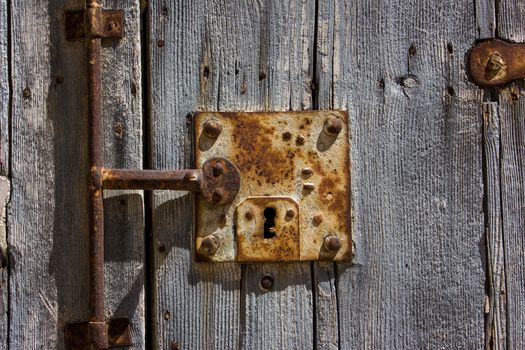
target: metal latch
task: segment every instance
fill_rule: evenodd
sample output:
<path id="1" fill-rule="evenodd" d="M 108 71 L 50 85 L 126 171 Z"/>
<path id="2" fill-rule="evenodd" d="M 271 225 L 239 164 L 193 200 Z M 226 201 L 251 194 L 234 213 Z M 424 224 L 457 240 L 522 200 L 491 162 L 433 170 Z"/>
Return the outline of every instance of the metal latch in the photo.
<path id="1" fill-rule="evenodd" d="M 347 113 L 340 111 L 306 111 L 302 112 L 284 112 L 230 113 L 200 112 L 195 117 L 195 160 L 198 167 L 217 157 L 229 159 L 239 172 L 241 181 L 239 191 L 234 200 L 226 206 L 212 205 L 201 196 L 197 202 L 196 233 L 196 260 L 201 261 L 271 262 L 328 260 L 339 261 L 350 261 L 352 251 L 350 197 L 350 154 Z M 215 174 L 220 178 L 223 171 L 219 166 Z"/>
<path id="2" fill-rule="evenodd" d="M 196 169 L 173 170 L 109 169 L 104 167 L 101 71 L 101 39 L 106 38 L 120 38 L 123 34 L 123 11 L 103 11 L 99 0 L 86 0 L 86 10 L 66 13 L 67 40 L 85 39 L 87 51 L 89 141 L 89 217 L 90 221 L 89 260 L 90 317 L 88 322 L 66 325 L 65 340 L 68 349 L 101 349 L 131 345 L 129 319 L 106 320 L 104 301 L 104 235 L 103 190 L 108 189 L 167 189 L 197 192 L 196 261 L 237 261 L 241 262 L 325 260 L 348 261 L 351 257 L 350 171 L 348 117 L 344 111 L 323 111 L 263 113 L 198 113 L 195 117 L 195 151 Z"/>
<path id="3" fill-rule="evenodd" d="M 470 51 L 468 60 L 469 74 L 473 82 L 482 87 L 493 87 L 503 85 L 514 80 L 525 78 L 525 44 L 508 42 L 498 39 L 489 39 L 477 43 Z"/>

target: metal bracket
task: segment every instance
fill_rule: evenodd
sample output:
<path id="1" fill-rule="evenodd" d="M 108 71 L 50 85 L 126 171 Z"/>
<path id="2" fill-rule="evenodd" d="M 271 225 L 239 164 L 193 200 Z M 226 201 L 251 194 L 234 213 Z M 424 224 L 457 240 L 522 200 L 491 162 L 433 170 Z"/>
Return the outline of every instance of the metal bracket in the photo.
<path id="1" fill-rule="evenodd" d="M 93 342 L 97 344 L 97 348 L 102 349 L 127 346 L 131 346 L 131 327 L 129 319 L 123 318 L 119 318 L 99 323 L 91 322 L 80 323 L 67 325 L 65 329 L 65 338 L 66 348 L 72 350 L 88 350 L 92 349 Z M 93 333 L 106 335 L 101 339 L 93 341 Z M 102 331 L 98 332 L 91 332 L 95 328 L 102 328 Z"/>
<path id="2" fill-rule="evenodd" d="M 123 37 L 124 33 L 124 19 L 123 10 L 103 10 L 100 8 L 89 9 L 78 11 L 71 11 L 65 12 L 65 17 L 66 39 L 69 41 L 76 41 L 91 38 L 114 38 L 119 39 Z"/>
<path id="3" fill-rule="evenodd" d="M 470 50 L 468 60 L 469 74 L 472 81 L 482 87 L 494 87 L 503 85 L 517 79 L 525 79 L 525 43 L 514 43 L 508 42 L 498 39 L 490 39 L 479 42 Z"/>
<path id="4" fill-rule="evenodd" d="M 240 173 L 240 188 L 234 200 L 226 206 L 213 206 L 201 198 L 197 202 L 196 213 L 196 260 L 215 262 L 229 261 L 250 262 L 317 261 L 317 260 L 350 261 L 352 256 L 350 190 L 350 150 L 347 113 L 340 111 L 306 111 L 302 112 L 239 112 L 231 113 L 205 112 L 197 113 L 194 118 L 196 147 L 195 158 L 197 167 L 216 157 L 228 158 Z"/>

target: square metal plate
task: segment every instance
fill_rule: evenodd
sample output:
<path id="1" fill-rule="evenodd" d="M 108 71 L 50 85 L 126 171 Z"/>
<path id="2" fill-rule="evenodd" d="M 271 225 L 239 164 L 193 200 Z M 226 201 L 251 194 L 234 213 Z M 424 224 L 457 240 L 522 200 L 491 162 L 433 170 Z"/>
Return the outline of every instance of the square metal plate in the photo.
<path id="1" fill-rule="evenodd" d="M 237 112 L 233 113 L 201 112 L 194 115 L 195 137 L 195 159 L 197 168 L 201 168 L 206 160 L 217 157 L 229 159 L 240 173 L 241 181 L 240 189 L 234 201 L 225 206 L 211 205 L 199 196 L 196 207 L 196 261 L 226 261 L 252 262 L 337 260 L 346 262 L 351 260 L 350 150 L 347 113 L 340 111 L 306 111 L 302 112 Z M 205 132 L 206 126 L 210 121 L 213 125 L 212 132 Z"/>

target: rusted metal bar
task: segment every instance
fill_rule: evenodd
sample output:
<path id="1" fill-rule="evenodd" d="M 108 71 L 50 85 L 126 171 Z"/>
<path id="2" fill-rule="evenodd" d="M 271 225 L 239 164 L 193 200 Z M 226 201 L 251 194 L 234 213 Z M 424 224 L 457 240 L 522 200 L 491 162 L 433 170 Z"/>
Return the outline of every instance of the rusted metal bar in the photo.
<path id="1" fill-rule="evenodd" d="M 89 322 L 67 325 L 65 329 L 65 340 L 67 348 L 74 350 L 95 349 L 99 350 L 114 347 L 131 345 L 130 336 L 130 324 L 128 319 L 106 320 L 105 315 L 104 290 L 104 234 L 103 189 L 164 189 L 200 192 L 209 203 L 215 205 L 224 205 L 233 201 L 240 187 L 240 176 L 234 165 L 226 159 L 216 158 L 206 161 L 201 169 L 177 170 L 173 171 L 117 169 L 104 169 L 104 156 L 102 108 L 101 65 L 101 39 L 109 37 L 117 38 L 123 35 L 123 14 L 121 10 L 111 11 L 103 11 L 99 0 L 86 0 L 86 10 L 66 13 L 66 36 L 68 40 L 86 39 L 87 44 L 88 78 L 88 115 L 89 127 L 88 148 L 90 169 L 89 188 L 89 221 L 90 225 L 89 252 L 89 292 L 90 313 Z"/>
<path id="2" fill-rule="evenodd" d="M 484 87 L 493 87 L 500 86 L 515 80 L 525 78 L 525 43 L 514 43 L 508 42 L 498 39 L 490 39 L 479 42 L 470 50 L 468 59 L 469 75 L 472 81 L 478 85 Z"/>
<path id="3" fill-rule="evenodd" d="M 120 169 L 104 169 L 102 172 L 102 178 L 103 188 L 108 189 L 144 189 L 179 190 L 196 192 L 200 192 L 201 194 L 208 203 L 216 205 L 224 205 L 231 202 L 238 193 L 240 186 L 240 176 L 238 171 L 234 165 L 228 160 L 220 158 L 213 158 L 208 160 L 203 164 L 202 169 L 172 170 L 142 170 Z"/>
<path id="4" fill-rule="evenodd" d="M 88 78 L 88 108 L 89 134 L 88 143 L 90 168 L 91 172 L 89 216 L 90 222 L 90 240 L 89 245 L 90 255 L 90 319 L 88 331 L 91 344 L 96 349 L 108 349 L 108 328 L 105 317 L 104 290 L 104 227 L 102 181 L 101 171 L 103 167 L 104 150 L 103 145 L 103 135 L 101 77 L 101 37 L 94 35 L 87 40 Z M 101 20 L 101 4 L 96 0 L 86 0 L 85 22 L 87 26 L 96 26 Z"/>
<path id="5" fill-rule="evenodd" d="M 167 170 L 141 170 L 119 169 L 105 169 L 103 172 L 103 187 L 106 189 L 142 189 L 153 190 L 157 189 L 164 190 L 180 190 L 196 192 L 201 190 L 202 170 L 177 170 L 173 171 Z"/>

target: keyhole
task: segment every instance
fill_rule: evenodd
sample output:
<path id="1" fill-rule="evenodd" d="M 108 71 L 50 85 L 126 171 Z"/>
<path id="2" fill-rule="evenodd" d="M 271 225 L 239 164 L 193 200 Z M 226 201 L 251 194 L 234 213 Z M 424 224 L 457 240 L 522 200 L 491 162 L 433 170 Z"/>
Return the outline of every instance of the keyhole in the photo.
<path id="1" fill-rule="evenodd" d="M 263 234 L 264 239 L 270 239 L 275 237 L 276 235 L 275 219 L 276 215 L 276 210 L 273 208 L 269 207 L 265 209 L 263 213 L 264 215 L 264 236 Z"/>

